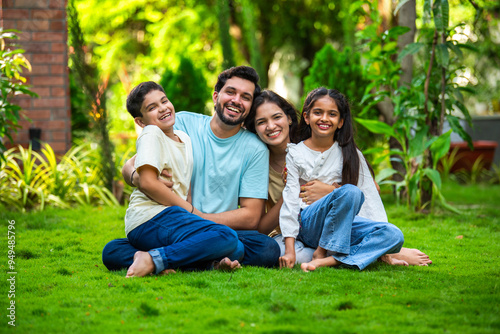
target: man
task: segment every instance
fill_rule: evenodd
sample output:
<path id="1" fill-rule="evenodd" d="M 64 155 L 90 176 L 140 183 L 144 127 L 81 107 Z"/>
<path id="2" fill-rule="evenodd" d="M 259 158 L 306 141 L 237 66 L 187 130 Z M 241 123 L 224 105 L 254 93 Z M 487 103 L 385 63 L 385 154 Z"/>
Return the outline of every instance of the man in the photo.
<path id="1" fill-rule="evenodd" d="M 269 154 L 265 145 L 253 134 L 240 128 L 251 107 L 254 96 L 260 92 L 259 77 L 253 67 L 239 66 L 223 71 L 219 76 L 212 96 L 216 113 L 212 117 L 186 112 L 178 112 L 174 128 L 184 131 L 190 136 L 193 147 L 194 162 L 191 193 L 193 206 L 203 213 L 200 217 L 234 228 L 245 248 L 242 264 L 271 267 L 276 264 L 280 254 L 279 247 L 275 241 L 267 236 L 256 231 L 263 211 L 268 189 L 268 172 Z M 131 246 L 126 238 L 114 240 L 108 243 L 103 250 L 103 262 L 109 270 L 117 270 L 128 267 L 132 264 L 134 255 L 138 250 Z M 123 168 L 122 173 L 127 183 L 138 184 L 140 181 L 134 171 L 133 162 L 129 161 Z"/>

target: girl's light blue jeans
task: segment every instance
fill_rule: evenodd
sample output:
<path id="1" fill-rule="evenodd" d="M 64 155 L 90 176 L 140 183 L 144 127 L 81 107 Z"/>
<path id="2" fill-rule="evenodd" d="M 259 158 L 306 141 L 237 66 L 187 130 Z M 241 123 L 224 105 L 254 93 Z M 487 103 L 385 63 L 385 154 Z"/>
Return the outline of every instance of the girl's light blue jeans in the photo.
<path id="1" fill-rule="evenodd" d="M 338 261 L 345 265 L 357 267 L 361 271 L 384 254 L 398 253 L 404 242 L 403 233 L 395 226 L 386 222 L 375 222 L 357 215 L 364 201 L 364 196 L 360 189 L 353 185 L 347 184 L 336 189 L 332 192 L 301 211 L 301 224 L 298 239 L 308 246 L 314 248 L 321 247 L 327 250 Z"/>

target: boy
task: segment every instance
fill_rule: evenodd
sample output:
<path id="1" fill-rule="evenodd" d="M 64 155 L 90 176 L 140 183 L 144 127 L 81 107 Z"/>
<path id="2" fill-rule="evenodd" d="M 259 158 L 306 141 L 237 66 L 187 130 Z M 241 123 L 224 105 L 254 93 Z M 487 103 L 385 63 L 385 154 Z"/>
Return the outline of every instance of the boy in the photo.
<path id="1" fill-rule="evenodd" d="M 161 86 L 150 81 L 140 84 L 132 90 L 127 99 L 127 110 L 133 116 L 135 121 L 143 130 L 136 143 L 137 153 L 135 164 L 136 172 L 140 175 L 141 187 L 133 191 L 125 218 L 125 231 L 130 243 L 136 248 L 142 250 L 135 253 L 133 263 L 128 270 L 126 277 L 143 276 L 153 273 L 167 272 L 179 267 L 200 269 L 209 267 L 212 262 L 224 259 L 214 266 L 221 269 L 232 269 L 240 266 L 237 260 L 233 261 L 229 259 L 240 259 L 243 255 L 243 247 L 236 234 L 231 228 L 200 218 L 201 212 L 187 201 L 193 167 L 193 158 L 190 138 L 186 133 L 172 129 L 175 122 L 175 110 Z M 172 176 L 173 186 L 171 190 L 158 179 L 162 169 L 167 169 Z"/>

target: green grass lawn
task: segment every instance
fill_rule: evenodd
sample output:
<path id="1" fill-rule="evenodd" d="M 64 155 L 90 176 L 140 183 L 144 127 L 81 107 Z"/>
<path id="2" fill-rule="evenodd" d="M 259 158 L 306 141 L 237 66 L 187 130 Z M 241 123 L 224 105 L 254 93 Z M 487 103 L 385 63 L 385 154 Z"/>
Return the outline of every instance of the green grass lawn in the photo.
<path id="1" fill-rule="evenodd" d="M 246 267 L 234 273 L 210 272 L 179 273 L 169 276 L 125 279 L 125 272 L 108 272 L 101 262 L 101 250 L 108 240 L 124 236 L 123 225 L 125 208 L 82 208 L 71 210 L 49 210 L 39 213 L 11 213 L 4 209 L 1 214 L 2 254 L 4 258 L 0 263 L 5 276 L 0 282 L 0 333 L 111 333 L 136 332 L 159 333 L 209 333 L 228 332 L 275 333 L 500 333 L 500 232 L 500 187 L 446 185 L 445 193 L 451 203 L 463 210 L 462 216 L 442 211 L 427 216 L 413 213 L 386 200 L 386 206 L 391 222 L 400 227 L 405 235 L 405 246 L 425 251 L 434 262 L 430 267 L 391 267 L 381 263 L 375 263 L 362 272 L 346 269 L 321 268 L 315 272 L 304 273 L 297 269 L 281 270 Z M 7 227 L 9 220 L 15 220 L 16 243 L 15 276 L 16 328 L 8 326 L 9 302 Z"/>

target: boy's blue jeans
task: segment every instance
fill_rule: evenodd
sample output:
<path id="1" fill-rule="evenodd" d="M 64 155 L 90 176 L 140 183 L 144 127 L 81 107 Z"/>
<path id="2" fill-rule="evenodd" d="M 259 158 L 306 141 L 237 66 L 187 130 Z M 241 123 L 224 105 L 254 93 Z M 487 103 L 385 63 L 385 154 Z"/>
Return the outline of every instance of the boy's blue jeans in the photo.
<path id="1" fill-rule="evenodd" d="M 230 254 L 224 255 L 233 260 L 239 260 L 241 264 L 249 265 L 269 267 L 275 266 L 280 255 L 280 250 L 276 241 L 269 237 L 256 231 L 251 230 L 235 231 L 225 226 L 210 221 L 202 220 L 203 222 L 227 229 L 236 234 L 238 239 L 236 250 Z M 143 244 L 140 249 L 133 246 L 127 238 L 111 240 L 104 248 L 102 254 L 102 259 L 105 266 L 110 270 L 120 270 L 129 267 L 133 262 L 134 255 L 138 250 L 147 251 L 157 249 L 158 253 L 153 253 L 161 257 L 161 249 L 165 244 L 158 245 L 159 240 L 148 244 Z M 182 264 L 176 267 L 185 270 L 203 270 L 210 269 L 212 261 L 201 260 L 187 264 Z M 213 252 L 212 248 L 219 249 L 218 241 L 209 244 L 207 248 L 201 248 L 201 252 Z M 180 235 L 180 238 L 188 232 L 181 231 L 177 232 L 173 231 L 175 235 Z M 200 251 L 200 245 L 197 250 L 193 245 L 189 251 Z M 167 260 L 170 264 L 171 261 L 166 253 Z M 186 227 L 189 231 L 191 226 Z M 132 237 L 130 233 L 128 237 Z M 172 267 L 171 263 L 168 267 Z"/>
<path id="2" fill-rule="evenodd" d="M 301 227 L 297 238 L 310 247 L 316 248 L 319 246 L 325 249 L 338 261 L 349 266 L 355 266 L 361 270 L 385 254 L 398 253 L 404 242 L 403 233 L 395 226 L 386 222 L 375 222 L 357 215 L 364 201 L 364 196 L 360 189 L 354 185 L 346 184 L 335 190 L 301 211 Z"/>
<path id="3" fill-rule="evenodd" d="M 238 240 L 237 234 L 231 228 L 201 218 L 177 206 L 167 208 L 148 221 L 140 225 L 128 233 L 128 239 L 131 245 L 138 249 L 149 252 L 155 265 L 155 274 L 159 273 L 165 269 L 174 269 L 182 267 L 207 267 L 212 262 L 227 257 L 239 260 L 243 257 L 244 248 L 242 243 Z"/>

